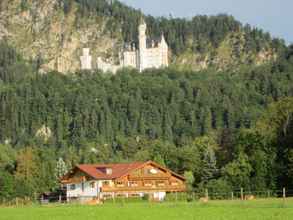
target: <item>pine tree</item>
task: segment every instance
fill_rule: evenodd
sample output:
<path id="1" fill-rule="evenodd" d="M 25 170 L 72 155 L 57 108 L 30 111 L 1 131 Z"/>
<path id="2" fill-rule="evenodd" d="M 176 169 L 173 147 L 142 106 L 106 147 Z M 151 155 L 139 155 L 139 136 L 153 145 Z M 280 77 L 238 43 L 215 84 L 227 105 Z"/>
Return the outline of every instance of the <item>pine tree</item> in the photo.
<path id="1" fill-rule="evenodd" d="M 63 159 L 60 157 L 57 162 L 56 164 L 55 173 L 56 182 L 59 183 L 60 178 L 64 176 L 68 171 L 67 167 Z"/>
<path id="2" fill-rule="evenodd" d="M 184 174 L 185 179 L 186 177 L 187 189 L 189 192 L 192 192 L 193 188 L 193 184 L 195 180 L 193 173 L 190 171 L 185 171 Z"/>
<path id="3" fill-rule="evenodd" d="M 16 160 L 17 167 L 14 175 L 17 182 L 16 186 L 16 190 L 18 194 L 20 197 L 25 196 L 32 196 L 34 193 L 39 191 L 39 187 L 38 183 L 39 177 L 39 170 L 37 164 L 38 159 L 37 154 L 35 149 L 30 147 L 20 150 L 18 153 Z"/>
<path id="4" fill-rule="evenodd" d="M 209 181 L 215 177 L 217 171 L 216 162 L 216 158 L 214 150 L 210 147 L 209 147 L 205 150 L 203 159 L 202 174 L 201 179 L 204 184 L 208 183 Z"/>

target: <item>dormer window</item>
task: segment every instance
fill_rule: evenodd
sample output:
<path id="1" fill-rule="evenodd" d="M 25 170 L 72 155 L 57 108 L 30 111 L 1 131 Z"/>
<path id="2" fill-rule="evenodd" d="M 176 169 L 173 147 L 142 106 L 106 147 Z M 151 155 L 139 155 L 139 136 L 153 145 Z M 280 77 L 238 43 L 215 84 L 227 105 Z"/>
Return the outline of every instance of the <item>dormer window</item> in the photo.
<path id="1" fill-rule="evenodd" d="M 102 172 L 107 175 L 112 175 L 113 173 L 113 169 L 110 167 L 98 167 L 97 169 L 101 172 Z"/>
<path id="2" fill-rule="evenodd" d="M 107 175 L 112 175 L 113 171 L 112 168 L 106 168 L 105 171 Z"/>
<path id="3" fill-rule="evenodd" d="M 153 168 L 149 170 L 149 173 L 152 174 L 157 174 L 158 172 L 158 170 Z"/>

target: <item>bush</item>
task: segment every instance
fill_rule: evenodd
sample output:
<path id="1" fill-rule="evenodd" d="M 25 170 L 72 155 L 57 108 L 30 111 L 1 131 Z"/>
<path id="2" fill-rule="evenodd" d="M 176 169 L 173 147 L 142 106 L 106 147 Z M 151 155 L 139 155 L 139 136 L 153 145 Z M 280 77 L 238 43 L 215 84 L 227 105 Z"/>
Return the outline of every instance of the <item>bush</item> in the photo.
<path id="1" fill-rule="evenodd" d="M 144 197 L 143 195 L 142 200 L 147 201 L 149 201 L 150 197 L 149 194 L 144 194 Z"/>
<path id="2" fill-rule="evenodd" d="M 112 198 L 105 200 L 105 203 L 111 203 L 115 202 L 116 203 L 137 203 L 145 201 L 143 198 L 139 197 L 132 197 L 128 198 L 124 197 L 118 197 L 120 198 L 115 198 L 115 200 L 112 199 Z"/>
<path id="3" fill-rule="evenodd" d="M 188 197 L 189 199 L 190 200 L 189 196 L 190 197 L 192 197 L 192 194 L 182 193 L 167 193 L 165 199 L 165 201 L 173 202 L 176 201 L 188 201 Z"/>
<path id="4" fill-rule="evenodd" d="M 223 178 L 219 178 L 221 179 L 213 180 L 209 181 L 206 185 L 206 189 L 208 189 L 209 195 L 210 198 L 215 199 L 225 199 L 229 197 L 230 197 L 232 191 L 232 187 L 230 183 L 224 179 Z"/>

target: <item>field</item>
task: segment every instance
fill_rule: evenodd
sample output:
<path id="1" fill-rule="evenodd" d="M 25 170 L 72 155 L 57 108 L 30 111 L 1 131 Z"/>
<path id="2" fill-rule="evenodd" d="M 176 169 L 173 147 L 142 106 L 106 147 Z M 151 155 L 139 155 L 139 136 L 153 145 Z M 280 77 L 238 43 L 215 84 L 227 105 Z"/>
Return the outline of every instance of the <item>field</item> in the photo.
<path id="1" fill-rule="evenodd" d="M 287 199 L 284 204 L 283 200 L 273 199 L 269 200 L 241 201 L 212 201 L 206 204 L 197 202 L 185 203 L 181 202 L 175 203 L 163 203 L 159 204 L 153 203 L 126 203 L 106 204 L 98 206 L 63 205 L 30 206 L 24 207 L 10 208 L 0 207 L 0 220 L 166 220 L 240 220 L 265 220 L 269 219 L 274 220 L 289 220 L 293 219 L 293 199 Z"/>

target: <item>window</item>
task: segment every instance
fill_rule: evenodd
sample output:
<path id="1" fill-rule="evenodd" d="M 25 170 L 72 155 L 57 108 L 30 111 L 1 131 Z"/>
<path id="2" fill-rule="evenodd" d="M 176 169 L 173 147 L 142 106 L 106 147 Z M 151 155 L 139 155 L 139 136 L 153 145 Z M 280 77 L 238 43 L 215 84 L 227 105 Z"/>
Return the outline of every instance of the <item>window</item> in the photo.
<path id="1" fill-rule="evenodd" d="M 156 185 L 157 183 L 157 186 L 165 186 L 165 182 L 163 181 L 157 181 Z"/>
<path id="2" fill-rule="evenodd" d="M 108 199 L 112 198 L 112 194 L 108 193 L 104 193 L 103 195 L 103 199 Z"/>
<path id="3" fill-rule="evenodd" d="M 178 184 L 178 182 L 171 182 L 172 187 L 173 186 L 177 186 Z"/>
<path id="4" fill-rule="evenodd" d="M 70 186 L 70 190 L 75 190 L 76 189 L 76 185 L 75 184 L 71 184 Z"/>
<path id="5" fill-rule="evenodd" d="M 110 182 L 108 181 L 103 181 L 102 184 L 104 186 L 109 186 L 110 184 Z"/>
<path id="6" fill-rule="evenodd" d="M 148 181 L 149 182 L 145 182 L 144 185 L 145 186 L 149 187 L 152 186 L 152 182 Z"/>
<path id="7" fill-rule="evenodd" d="M 149 174 L 148 175 L 150 174 L 153 175 L 158 174 L 158 170 L 154 168 L 147 168 L 149 169 L 145 169 L 145 174 Z"/>
<path id="8" fill-rule="evenodd" d="M 118 197 L 122 198 L 126 197 L 126 194 L 121 193 L 117 193 L 119 194 L 116 194 L 116 197 L 120 198 Z"/>
<path id="9" fill-rule="evenodd" d="M 149 170 L 149 174 L 157 174 L 158 173 L 157 169 L 152 168 L 152 169 Z"/>
<path id="10" fill-rule="evenodd" d="M 81 183 L 82 192 L 84 192 L 84 182 Z"/>
<path id="11" fill-rule="evenodd" d="M 124 185 L 125 184 L 121 181 L 117 181 L 116 184 L 117 187 L 123 187 Z"/>
<path id="12" fill-rule="evenodd" d="M 138 184 L 136 181 L 130 181 L 129 184 L 129 186 L 135 187 L 139 185 Z"/>
<path id="13" fill-rule="evenodd" d="M 112 168 L 106 168 L 106 174 L 108 175 L 112 175 L 113 171 Z"/>
<path id="14" fill-rule="evenodd" d="M 140 197 L 140 194 L 136 193 L 133 193 L 128 195 L 130 197 L 136 197 L 134 198 L 139 197 Z"/>
<path id="15" fill-rule="evenodd" d="M 91 188 L 95 188 L 95 182 L 91 182 L 90 185 Z"/>

